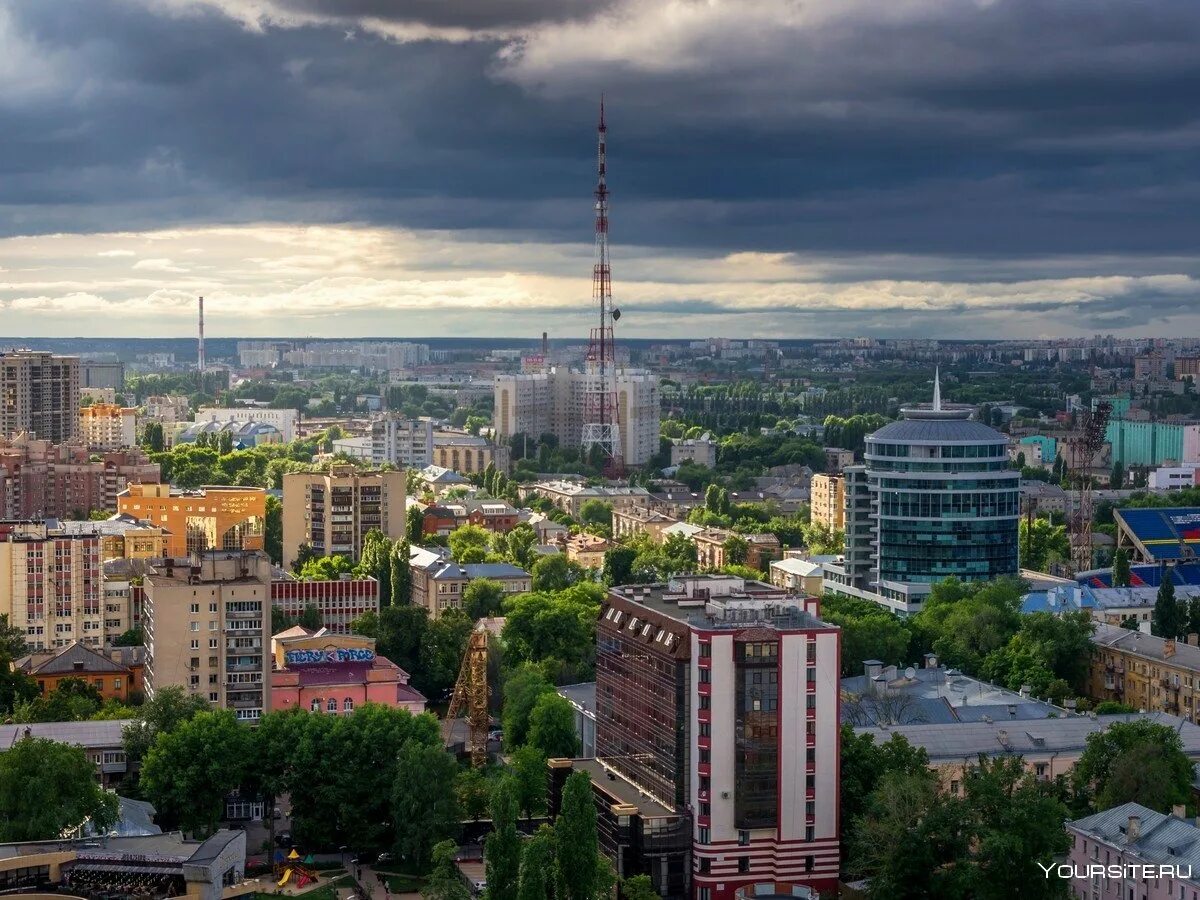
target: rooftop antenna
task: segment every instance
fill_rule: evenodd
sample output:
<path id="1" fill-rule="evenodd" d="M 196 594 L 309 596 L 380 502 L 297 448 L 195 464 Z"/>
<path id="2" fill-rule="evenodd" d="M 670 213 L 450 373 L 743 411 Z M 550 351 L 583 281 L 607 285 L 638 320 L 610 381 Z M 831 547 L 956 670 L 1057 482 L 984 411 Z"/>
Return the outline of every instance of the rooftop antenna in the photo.
<path id="1" fill-rule="evenodd" d="M 932 407 L 934 411 L 941 411 L 942 407 L 941 403 L 940 380 L 940 366 L 935 366 L 935 380 L 933 394 L 933 403 Z"/>

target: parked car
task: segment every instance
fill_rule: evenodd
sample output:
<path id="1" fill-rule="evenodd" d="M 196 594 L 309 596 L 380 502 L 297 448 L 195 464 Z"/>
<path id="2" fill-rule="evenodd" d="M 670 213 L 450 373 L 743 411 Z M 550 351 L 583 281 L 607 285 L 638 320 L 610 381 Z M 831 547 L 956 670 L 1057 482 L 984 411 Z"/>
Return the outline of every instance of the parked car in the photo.
<path id="1" fill-rule="evenodd" d="M 389 852 L 384 852 L 379 854 L 376 860 L 377 864 L 389 864 L 393 862 L 393 854 Z"/>
<path id="2" fill-rule="evenodd" d="M 292 847 L 294 842 L 290 831 L 283 831 L 276 834 L 275 840 L 277 846 L 287 848 Z"/>

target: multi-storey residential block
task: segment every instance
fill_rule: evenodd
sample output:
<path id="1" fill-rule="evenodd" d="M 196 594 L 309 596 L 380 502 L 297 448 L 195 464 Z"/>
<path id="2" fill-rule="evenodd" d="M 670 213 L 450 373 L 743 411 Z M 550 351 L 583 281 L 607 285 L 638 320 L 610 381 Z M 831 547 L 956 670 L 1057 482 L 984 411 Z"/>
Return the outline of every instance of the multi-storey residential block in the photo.
<path id="1" fill-rule="evenodd" d="M 209 550 L 262 550 L 266 494 L 264 489 L 249 487 L 208 486 L 195 489 L 178 489 L 165 484 L 133 484 L 118 495 L 118 511 L 161 527 L 168 533 L 165 550 L 168 556 L 178 558 Z"/>
<path id="2" fill-rule="evenodd" d="M 818 525 L 831 531 L 845 531 L 845 507 L 844 482 L 841 475 L 813 474 L 810 486 L 810 520 L 812 524 Z"/>
<path id="3" fill-rule="evenodd" d="M 187 397 L 176 395 L 154 395 L 146 398 L 143 405 L 145 411 L 144 416 L 148 420 L 169 424 L 188 421 L 190 417 L 189 402 Z"/>
<path id="4" fill-rule="evenodd" d="M 283 565 L 290 566 L 298 556 L 301 545 L 308 545 L 319 555 L 342 555 L 357 561 L 367 532 L 377 528 L 394 541 L 404 536 L 406 525 L 406 474 L 401 471 L 364 472 L 347 465 L 335 465 L 326 473 L 289 473 L 283 477 Z"/>
<path id="5" fill-rule="evenodd" d="M 426 418 L 411 419 L 399 414 L 390 413 L 371 422 L 371 459 L 378 463 L 388 463 L 401 469 L 407 468 L 422 469 L 434 463 L 434 435 L 432 419 Z"/>
<path id="6" fill-rule="evenodd" d="M 433 464 L 465 475 L 478 474 L 486 470 L 489 465 L 502 472 L 510 471 L 510 449 L 483 437 L 457 432 L 435 432 L 433 436 Z"/>
<path id="7" fill-rule="evenodd" d="M 698 438 L 690 439 L 676 439 L 672 441 L 671 454 L 671 465 L 676 466 L 689 461 L 694 464 L 715 468 L 717 457 L 717 443 L 710 433 L 706 432 Z"/>
<path id="8" fill-rule="evenodd" d="M 82 518 L 92 511 L 111 511 L 116 509 L 118 494 L 131 484 L 159 481 L 160 465 L 151 462 L 142 451 L 133 449 L 91 454 L 86 447 L 76 444 L 58 444 L 21 437 L 12 441 L 0 441 L 0 516 L 7 518 Z"/>
<path id="9" fill-rule="evenodd" d="M 233 709 L 239 719 L 256 722 L 267 707 L 270 666 L 270 600 L 271 564 L 265 555 L 252 551 L 206 551 L 182 560 L 166 560 L 154 567 L 145 579 L 144 623 L 146 654 L 145 679 L 148 696 L 169 685 L 177 685 L 221 708 Z"/>
<path id="10" fill-rule="evenodd" d="M 80 366 L 80 375 L 81 387 L 86 388 L 110 389 L 118 391 L 124 389 L 125 368 L 124 363 L 113 360 L 82 359 Z"/>
<path id="11" fill-rule="evenodd" d="M 106 642 L 101 563 L 101 541 L 98 535 L 48 535 L 44 523 L 30 522 L 10 528 L 0 540 L 0 615 L 7 615 L 11 625 L 25 632 L 27 645 L 35 650 L 63 647 L 76 642 L 99 648 Z"/>
<path id="12" fill-rule="evenodd" d="M 846 449 L 833 447 L 824 447 L 826 473 L 836 474 L 846 467 L 855 464 L 854 451 Z"/>
<path id="13" fill-rule="evenodd" d="M 333 634 L 348 634 L 353 621 L 368 612 L 379 612 L 379 582 L 371 577 L 356 579 L 349 578 L 325 581 L 298 581 L 289 576 L 271 582 L 271 606 L 277 607 L 289 617 L 298 618 L 310 605 L 318 610 L 323 627 Z"/>
<path id="14" fill-rule="evenodd" d="M 1089 695 L 1100 700 L 1115 700 L 1143 710 L 1159 710 L 1200 723 L 1200 645 L 1200 638 L 1191 634 L 1187 642 L 1161 638 L 1141 631 L 1135 631 L 1108 624 L 1097 623 L 1092 639 L 1095 649 L 1091 658 Z"/>
<path id="15" fill-rule="evenodd" d="M 136 409 L 105 403 L 96 403 L 80 410 L 80 441 L 88 448 L 94 450 L 112 450 L 137 446 Z"/>
<path id="16" fill-rule="evenodd" d="M 645 872 L 662 896 L 731 900 L 740 888 L 771 882 L 788 882 L 825 890 L 836 885 L 839 866 L 839 687 L 840 630 L 819 619 L 819 600 L 789 594 L 769 585 L 726 576 L 687 576 L 662 584 L 613 588 L 602 608 L 597 637 L 596 742 L 597 791 L 621 794 L 621 805 L 602 807 L 601 841 L 625 876 Z"/>
<path id="17" fill-rule="evenodd" d="M 620 539 L 643 533 L 647 535 L 656 543 L 662 543 L 665 539 L 664 530 L 677 523 L 677 520 L 663 513 L 639 506 L 634 506 L 622 510 L 614 509 L 612 515 L 613 539 Z"/>
<path id="18" fill-rule="evenodd" d="M 564 445 L 577 446 L 581 443 L 585 416 L 585 398 L 589 375 L 564 368 L 552 368 L 535 374 L 509 374 L 497 376 L 495 387 L 495 416 L 497 438 L 510 440 L 513 435 L 528 435 L 532 440 L 544 433 L 552 433 Z M 615 376 L 620 446 L 623 460 L 628 466 L 643 466 L 659 449 L 660 413 L 658 377 L 648 372 L 619 368 Z"/>
<path id="19" fill-rule="evenodd" d="M 78 436 L 78 401 L 81 384 L 79 357 L 55 356 L 51 353 L 27 350 L 0 353 L 0 438 L 11 437 L 23 432 L 33 437 L 55 443 L 71 441 Z"/>

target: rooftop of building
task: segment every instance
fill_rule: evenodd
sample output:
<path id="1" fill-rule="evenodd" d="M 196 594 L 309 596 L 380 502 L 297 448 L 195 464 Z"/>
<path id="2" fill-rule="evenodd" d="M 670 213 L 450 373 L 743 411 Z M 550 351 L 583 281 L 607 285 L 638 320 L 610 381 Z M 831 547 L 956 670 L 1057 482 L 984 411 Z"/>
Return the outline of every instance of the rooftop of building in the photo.
<path id="1" fill-rule="evenodd" d="M 866 438 L 870 442 L 906 443 L 923 443 L 1006 444 L 1007 436 L 978 421 L 965 418 L 942 419 L 924 418 L 905 418 L 883 426 Z"/>
<path id="2" fill-rule="evenodd" d="M 561 686 L 556 689 L 558 693 L 580 708 L 590 713 L 594 716 L 596 708 L 596 681 Z"/>
<path id="3" fill-rule="evenodd" d="M 501 580 L 524 579 L 529 578 L 530 574 L 517 566 L 507 563 L 488 563 L 460 564 L 450 560 L 443 560 L 441 567 L 436 567 L 431 576 L 434 581 L 485 578 Z"/>
<path id="4" fill-rule="evenodd" d="M 1092 639 L 1095 647 L 1117 649 L 1148 659 L 1164 662 L 1169 661 L 1172 665 L 1191 670 L 1200 671 L 1200 646 L 1195 646 L 1180 640 L 1169 640 L 1142 632 L 1105 624 L 1097 623 Z"/>
<path id="5" fill-rule="evenodd" d="M 790 630 L 832 627 L 807 610 L 805 606 L 816 601 L 812 598 L 796 595 L 770 584 L 727 575 L 701 574 L 674 577 L 668 582 L 619 586 L 609 590 L 609 595 L 639 606 L 699 629 L 745 628 L 754 625 Z"/>
<path id="6" fill-rule="evenodd" d="M 156 581 L 169 580 L 187 584 L 219 582 L 223 584 L 260 583 L 259 571 L 272 568 L 265 554 L 255 551 L 229 550 L 209 550 L 184 558 L 168 558 L 153 561 L 146 578 Z"/>
<path id="7" fill-rule="evenodd" d="M 818 555 L 803 559 L 796 557 L 787 557 L 783 559 L 771 561 L 769 565 L 770 569 L 784 572 L 784 573 L 800 577 L 805 577 L 821 575 L 823 571 L 823 565 L 828 562 L 833 562 L 841 557 L 835 555 Z"/>
<path id="8" fill-rule="evenodd" d="M 659 801 L 632 782 L 627 780 L 599 759 L 575 759 L 570 762 L 575 770 L 587 772 L 591 778 L 593 786 L 609 797 L 614 804 L 623 804 L 637 807 L 641 816 L 646 818 L 671 817 L 678 815 L 674 810 Z"/>
<path id="9" fill-rule="evenodd" d="M 573 496 L 596 497 L 649 497 L 650 493 L 646 488 L 640 487 L 614 486 L 593 486 L 572 481 L 556 480 L 537 482 L 531 487 L 536 490 L 541 490 Z"/>
<path id="10" fill-rule="evenodd" d="M 50 519 L 46 520 L 47 531 L 57 536 L 122 536 L 132 530 L 141 530 L 152 529 L 166 532 L 160 526 L 125 513 L 120 513 L 103 520 L 62 520 Z"/>
<path id="11" fill-rule="evenodd" d="M 428 483 L 441 485 L 452 484 L 464 484 L 469 483 L 469 479 L 450 469 L 431 464 L 420 471 L 420 477 Z"/>
<path id="12" fill-rule="evenodd" d="M 94 721 L 32 723 L 24 724 L 0 724 L 0 753 L 10 748 L 19 740 L 27 736 L 55 741 L 61 743 L 77 745 L 86 748 L 104 748 L 121 746 L 123 729 L 134 720 L 98 720 Z"/>
<path id="13" fill-rule="evenodd" d="M 219 830 L 203 841 L 186 839 L 180 831 L 148 835 L 105 838 L 102 848 L 94 838 L 75 840 L 61 840 L 0 844 L 0 860 L 34 854 L 73 849 L 78 851 L 78 860 L 83 861 L 91 854 L 106 856 L 123 855 L 152 858 L 157 861 L 185 863 L 192 865 L 201 865 L 216 860 L 229 844 L 245 837 L 245 832 L 233 830 Z"/>
<path id="14" fill-rule="evenodd" d="M 1155 865 L 1168 865 L 1200 871 L 1200 829 L 1190 821 L 1155 811 L 1134 802 L 1130 802 L 1066 823 L 1067 827 L 1111 846 L 1135 850 L 1140 864 Z M 1136 820 L 1136 835 L 1130 835 L 1129 829 L 1131 820 Z"/>
<path id="15" fill-rule="evenodd" d="M 129 670 L 127 666 L 94 649 L 77 641 L 63 648 L 37 652 L 22 657 L 14 662 L 14 666 L 32 677 L 65 676 L 76 674 L 82 676 L 104 674 L 127 674 Z"/>
<path id="16" fill-rule="evenodd" d="M 903 670 L 872 660 L 866 662 L 864 674 L 841 679 L 842 720 L 856 725 L 941 724 L 960 722 L 999 722 L 1043 719 L 1065 714 L 1064 710 L 1047 703 L 944 667 L 907 668 Z M 928 661 L 935 661 L 931 654 Z"/>
<path id="17" fill-rule="evenodd" d="M 1084 751 L 1089 735 L 1107 730 L 1113 724 L 1144 719 L 1171 727 L 1179 733 L 1185 753 L 1192 758 L 1200 758 L 1200 726 L 1162 712 L 1098 716 L 1074 715 L 1030 721 L 954 722 L 935 724 L 916 724 L 885 727 L 863 726 L 854 728 L 857 734 L 871 734 L 878 743 L 886 742 L 894 734 L 902 735 L 912 746 L 925 749 L 932 763 L 974 762 L 980 753 L 990 756 L 1025 756 Z"/>

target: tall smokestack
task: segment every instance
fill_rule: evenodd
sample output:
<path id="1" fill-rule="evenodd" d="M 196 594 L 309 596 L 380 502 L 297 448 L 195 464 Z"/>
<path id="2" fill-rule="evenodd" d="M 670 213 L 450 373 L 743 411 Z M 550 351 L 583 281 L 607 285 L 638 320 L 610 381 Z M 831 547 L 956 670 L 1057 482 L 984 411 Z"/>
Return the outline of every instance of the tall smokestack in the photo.
<path id="1" fill-rule="evenodd" d="M 201 379 L 201 391 L 203 388 L 203 377 L 205 373 L 205 354 L 204 331 L 204 299 L 202 295 L 199 298 L 199 319 L 198 342 L 198 369 Z"/>
<path id="2" fill-rule="evenodd" d="M 542 339 L 541 352 L 544 359 L 548 358 L 548 333 L 543 330 Z"/>

